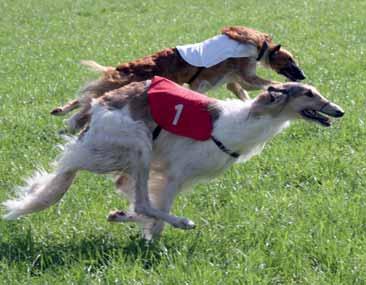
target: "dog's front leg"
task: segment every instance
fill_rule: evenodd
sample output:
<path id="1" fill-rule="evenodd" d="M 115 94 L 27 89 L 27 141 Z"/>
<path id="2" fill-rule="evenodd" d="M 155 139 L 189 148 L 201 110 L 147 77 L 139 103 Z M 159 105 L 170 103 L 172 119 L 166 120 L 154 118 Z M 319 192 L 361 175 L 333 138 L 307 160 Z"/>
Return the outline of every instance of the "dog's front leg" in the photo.
<path id="1" fill-rule="evenodd" d="M 250 99 L 249 95 L 248 94 L 245 89 L 243 89 L 239 83 L 235 82 L 231 82 L 226 85 L 227 89 L 237 96 L 240 99 L 244 101 Z"/>
<path id="2" fill-rule="evenodd" d="M 210 81 L 206 80 L 201 80 L 197 79 L 192 83 L 190 85 L 190 89 L 196 91 L 200 93 L 204 93 L 213 88 L 215 86 Z"/>
<path id="3" fill-rule="evenodd" d="M 238 82 L 241 86 L 247 90 L 253 90 L 264 89 L 269 86 L 272 85 L 279 84 L 280 82 L 273 81 L 264 79 L 255 75 L 241 75 L 238 81 Z"/>
<path id="4" fill-rule="evenodd" d="M 148 179 L 149 171 L 148 167 L 146 167 L 142 166 L 138 169 L 135 198 L 135 212 L 138 214 L 143 215 L 157 219 L 160 219 L 168 223 L 177 228 L 186 229 L 192 229 L 196 226 L 192 221 L 186 218 L 182 217 L 178 217 L 152 207 L 151 207 L 148 195 L 148 182 L 147 184 Z"/>
<path id="5" fill-rule="evenodd" d="M 270 85 L 275 84 L 277 84 L 277 82 L 263 79 L 255 75 L 245 75 L 241 74 L 241 75 L 235 77 L 235 81 L 230 82 L 226 85 L 227 89 L 237 96 L 240 99 L 244 101 L 250 99 L 250 97 L 247 92 L 247 90 L 254 90 L 263 89 Z"/>
<path id="6" fill-rule="evenodd" d="M 165 185 L 161 185 L 160 183 L 154 183 L 154 178 L 150 177 L 150 181 L 149 195 L 153 207 L 157 208 L 165 213 L 169 213 L 173 204 L 174 200 L 181 189 L 181 184 L 171 177 L 167 179 Z M 143 225 L 143 234 L 145 239 L 149 240 L 159 238 L 164 228 L 165 222 L 161 220 L 149 221 Z M 159 187 L 155 186 L 159 185 Z M 150 174 L 151 177 L 151 171 Z"/>

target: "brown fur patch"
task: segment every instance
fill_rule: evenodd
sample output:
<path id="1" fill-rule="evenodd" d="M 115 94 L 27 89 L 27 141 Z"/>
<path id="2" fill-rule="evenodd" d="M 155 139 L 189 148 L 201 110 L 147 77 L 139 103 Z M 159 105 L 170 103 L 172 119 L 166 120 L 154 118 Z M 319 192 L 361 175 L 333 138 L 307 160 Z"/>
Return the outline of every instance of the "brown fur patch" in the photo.
<path id="1" fill-rule="evenodd" d="M 112 91 L 102 96 L 99 100 L 100 104 L 107 106 L 110 109 L 121 109 L 128 104 L 130 109 L 131 117 L 135 120 L 139 120 L 144 121 L 147 125 L 151 124 L 152 119 L 148 102 L 147 87 L 146 82 L 145 81 L 141 82 L 134 82 L 120 88 Z"/>
<path id="2" fill-rule="evenodd" d="M 258 51 L 262 46 L 265 41 L 267 42 L 269 46 L 273 45 L 271 36 L 267 34 L 247 27 L 241 26 L 233 26 L 229 27 L 226 27 L 221 30 L 222 34 L 226 35 L 232 39 L 242 43 L 249 43 L 253 44 L 257 47 Z"/>
<path id="3" fill-rule="evenodd" d="M 110 109 L 120 109 L 124 107 L 133 97 L 138 95 L 138 94 L 142 93 L 146 90 L 145 83 L 143 82 L 133 82 L 129 84 L 122 87 L 109 92 L 104 95 L 98 100 L 100 104 L 105 105 Z"/>
<path id="4" fill-rule="evenodd" d="M 118 75 L 120 74 L 114 70 L 112 71 L 108 71 L 104 73 L 102 78 L 98 80 L 92 82 L 84 87 L 84 88 L 81 92 L 81 94 L 91 97 L 97 98 L 110 91 L 118 88 L 129 83 L 130 82 Z"/>
<path id="5" fill-rule="evenodd" d="M 198 68 L 190 65 L 181 58 L 178 51 L 174 48 L 167 48 L 154 54 L 131 62 L 122 64 L 116 67 L 116 70 L 121 73 L 121 77 L 128 77 L 130 82 L 135 81 L 140 81 L 150 79 L 156 75 L 167 78 L 179 84 L 187 83 L 194 74 Z"/>

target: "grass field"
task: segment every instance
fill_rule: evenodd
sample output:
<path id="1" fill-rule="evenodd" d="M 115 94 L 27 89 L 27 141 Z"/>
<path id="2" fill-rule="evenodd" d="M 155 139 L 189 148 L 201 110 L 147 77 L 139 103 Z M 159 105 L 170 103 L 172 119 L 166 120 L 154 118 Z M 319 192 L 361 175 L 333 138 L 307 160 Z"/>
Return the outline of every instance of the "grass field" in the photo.
<path id="1" fill-rule="evenodd" d="M 105 218 L 110 209 L 127 206 L 113 190 L 111 180 L 83 172 L 60 204 L 46 211 L 12 222 L 0 221 L 0 284 L 317 284 L 366 284 L 366 153 L 365 149 L 366 57 L 366 2 L 361 0 L 255 1 L 167 1 L 101 1 L 1 0 L 0 8 L 0 202 L 10 196 L 13 189 L 38 166 L 47 167 L 57 154 L 56 144 L 62 142 L 58 132 L 63 126 L 62 119 L 49 116 L 50 109 L 72 98 L 83 83 L 96 76 L 80 67 L 77 62 L 82 59 L 92 59 L 106 65 L 112 65 L 151 53 L 164 47 L 200 41 L 216 34 L 221 27 L 228 25 L 247 25 L 273 34 L 275 41 L 281 43 L 296 55 L 308 78 L 306 82 L 315 85 L 325 96 L 346 109 L 346 116 L 327 129 L 298 121 L 267 145 L 263 153 L 245 164 L 234 166 L 222 176 L 210 183 L 196 186 L 192 192 L 181 195 L 174 207 L 174 213 L 187 216 L 198 224 L 195 230 L 186 232 L 168 227 L 160 241 L 148 246 L 138 239 L 138 229 L 131 225 L 108 224 Z M 231 96 L 222 88 L 210 93 L 217 97 Z M 261 74 L 279 80 L 273 73 L 261 70 Z"/>

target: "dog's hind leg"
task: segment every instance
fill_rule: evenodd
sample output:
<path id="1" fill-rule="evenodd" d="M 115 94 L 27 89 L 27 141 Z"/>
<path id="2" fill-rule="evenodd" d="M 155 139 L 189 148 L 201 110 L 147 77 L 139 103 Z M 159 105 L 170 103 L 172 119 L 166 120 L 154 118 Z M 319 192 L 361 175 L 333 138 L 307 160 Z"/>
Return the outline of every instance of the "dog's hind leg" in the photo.
<path id="1" fill-rule="evenodd" d="M 107 221 L 112 222 L 117 222 L 121 223 L 125 222 L 146 223 L 153 219 L 141 215 L 137 215 L 134 211 L 134 206 L 133 208 L 135 197 L 135 182 L 129 175 L 123 174 L 116 178 L 115 183 L 116 189 L 117 187 L 117 192 L 127 199 L 131 204 L 130 209 L 126 211 L 122 210 L 117 210 L 111 211 L 107 217 Z"/>
<path id="2" fill-rule="evenodd" d="M 79 130 L 86 126 L 90 119 L 89 109 L 83 109 L 78 112 L 74 114 L 67 120 L 66 119 L 67 128 L 70 132 L 74 133 Z"/>
<path id="3" fill-rule="evenodd" d="M 62 116 L 70 112 L 75 109 L 79 108 L 80 106 L 80 101 L 77 99 L 73 99 L 75 100 L 70 101 L 66 104 L 63 106 L 54 108 L 50 113 L 51 115 L 58 116 Z"/>
<path id="4" fill-rule="evenodd" d="M 91 120 L 88 131 L 85 132 L 81 139 L 84 148 L 89 149 L 89 155 L 83 160 L 84 164 L 82 168 L 93 172 L 102 173 L 107 173 L 119 171 L 127 173 L 135 181 L 134 204 L 134 212 L 139 215 L 149 218 L 161 219 L 179 228 L 187 229 L 194 228 L 194 223 L 187 219 L 176 217 L 153 207 L 150 203 L 148 189 L 148 183 L 152 151 L 152 141 L 151 132 L 142 121 L 135 121 L 125 115 L 124 110 L 107 110 L 102 106 L 96 105 L 92 111 Z"/>

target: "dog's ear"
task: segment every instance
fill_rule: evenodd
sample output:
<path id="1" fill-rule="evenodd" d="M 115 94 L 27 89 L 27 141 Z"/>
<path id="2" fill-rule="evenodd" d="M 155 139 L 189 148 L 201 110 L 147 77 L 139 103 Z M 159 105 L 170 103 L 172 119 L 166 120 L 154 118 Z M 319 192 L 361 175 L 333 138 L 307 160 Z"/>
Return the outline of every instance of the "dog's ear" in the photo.
<path id="1" fill-rule="evenodd" d="M 274 92 L 286 94 L 288 93 L 288 90 L 286 89 L 273 86 L 269 86 L 267 89 L 267 90 L 269 93 Z"/>
<path id="2" fill-rule="evenodd" d="M 281 46 L 281 44 L 279 44 L 275 46 L 273 50 L 273 52 L 276 52 L 280 50 Z"/>
<path id="3" fill-rule="evenodd" d="M 279 44 L 277 45 L 271 49 L 271 50 L 269 54 L 269 58 L 270 58 L 277 52 L 281 49 L 281 45 Z"/>
<path id="4" fill-rule="evenodd" d="M 273 103 L 278 101 L 284 94 L 286 95 L 288 94 L 288 90 L 286 90 L 286 89 L 273 86 L 269 86 L 267 89 L 268 94 L 270 99 L 270 103 Z"/>

